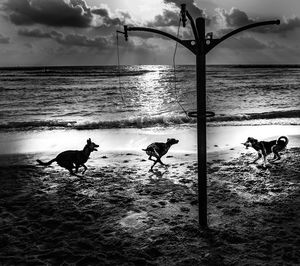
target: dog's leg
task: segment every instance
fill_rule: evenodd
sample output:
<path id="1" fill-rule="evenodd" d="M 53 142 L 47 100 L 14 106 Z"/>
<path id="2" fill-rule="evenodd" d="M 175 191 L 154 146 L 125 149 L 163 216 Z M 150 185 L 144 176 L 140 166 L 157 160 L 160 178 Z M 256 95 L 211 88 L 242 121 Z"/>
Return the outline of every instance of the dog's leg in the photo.
<path id="1" fill-rule="evenodd" d="M 88 168 L 83 164 L 81 165 L 85 168 L 84 169 L 82 173 L 83 175 L 85 172 Z"/>
<path id="2" fill-rule="evenodd" d="M 154 160 L 154 164 L 151 166 L 150 171 L 153 171 L 153 167 L 157 164 L 158 160 L 158 158 L 155 162 Z"/>
<path id="3" fill-rule="evenodd" d="M 152 159 L 152 156 L 149 156 L 148 160 L 149 160 L 156 162 L 154 161 L 156 160 Z"/>
<path id="4" fill-rule="evenodd" d="M 279 153 L 280 149 L 281 151 L 280 147 L 279 147 L 276 145 L 275 144 L 272 148 L 273 154 L 274 152 L 274 157 L 273 161 L 276 161 L 281 159 L 281 157 Z"/>
<path id="5" fill-rule="evenodd" d="M 267 156 L 263 155 L 264 162 L 263 165 L 264 169 L 266 167 L 267 159 L 266 161 L 266 157 Z"/>
<path id="6" fill-rule="evenodd" d="M 277 160 L 277 156 L 276 152 L 277 154 L 276 149 L 276 145 L 273 145 L 271 148 L 271 150 L 273 154 L 273 158 L 268 161 L 273 162 L 276 160 Z"/>
<path id="7" fill-rule="evenodd" d="M 251 163 L 256 163 L 262 156 L 262 154 L 260 153 L 258 153 L 258 157 Z"/>
<path id="8" fill-rule="evenodd" d="M 168 166 L 162 162 L 160 158 L 158 158 L 158 161 L 161 165 L 166 166 Z"/>
<path id="9" fill-rule="evenodd" d="M 68 168 L 70 169 L 66 169 L 69 171 L 70 175 L 75 175 L 76 177 L 76 173 L 73 172 L 72 168 Z"/>

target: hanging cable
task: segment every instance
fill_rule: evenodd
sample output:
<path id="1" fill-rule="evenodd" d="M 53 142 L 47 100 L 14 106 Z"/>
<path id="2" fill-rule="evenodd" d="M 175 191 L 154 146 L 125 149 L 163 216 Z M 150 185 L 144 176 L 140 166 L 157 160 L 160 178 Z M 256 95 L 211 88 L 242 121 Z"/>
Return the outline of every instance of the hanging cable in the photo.
<path id="1" fill-rule="evenodd" d="M 177 103 L 181 108 L 186 115 L 187 116 L 188 116 L 188 112 L 186 111 L 182 105 L 179 100 L 179 95 L 178 95 L 176 83 L 177 83 L 176 70 L 176 62 L 175 62 L 177 50 L 178 44 L 178 42 L 176 42 L 174 51 L 173 56 L 173 71 L 174 87 L 176 101 Z M 179 33 L 181 21 L 181 19 L 180 17 L 177 31 L 177 40 L 179 37 Z"/>
<path id="2" fill-rule="evenodd" d="M 122 92 L 121 81 L 120 75 L 121 77 L 120 67 L 120 63 L 119 48 L 119 43 L 118 32 L 116 33 L 117 45 L 117 56 L 118 72 L 119 88 L 121 95 L 121 97 L 124 104 L 123 90 Z"/>

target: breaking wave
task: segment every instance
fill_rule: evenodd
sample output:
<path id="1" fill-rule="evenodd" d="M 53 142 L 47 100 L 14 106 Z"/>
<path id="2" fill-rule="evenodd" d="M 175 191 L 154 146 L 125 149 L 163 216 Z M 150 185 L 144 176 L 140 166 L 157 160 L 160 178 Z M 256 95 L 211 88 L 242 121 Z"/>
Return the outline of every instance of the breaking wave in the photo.
<path id="1" fill-rule="evenodd" d="M 196 125 L 197 119 L 188 117 L 184 115 L 174 115 L 172 116 L 161 116 L 149 117 L 149 116 L 129 118 L 127 119 L 103 121 L 80 123 L 76 121 L 65 121 L 57 120 L 35 121 L 11 122 L 0 124 L 0 130 L 11 130 L 15 129 L 22 130 L 49 129 L 56 129 L 60 128 L 82 130 L 123 128 L 137 128 L 160 127 L 167 127 L 179 125 L 189 125 L 193 126 Z M 284 119 L 284 124 L 296 125 L 300 125 L 300 110 L 291 110 L 287 111 L 280 111 L 257 113 L 234 115 L 217 115 L 214 117 L 207 118 L 207 125 L 220 126 L 225 125 L 243 125 L 247 124 L 251 125 L 258 124 L 262 125 L 265 124 L 281 124 Z M 254 122 L 259 120 L 259 123 Z"/>

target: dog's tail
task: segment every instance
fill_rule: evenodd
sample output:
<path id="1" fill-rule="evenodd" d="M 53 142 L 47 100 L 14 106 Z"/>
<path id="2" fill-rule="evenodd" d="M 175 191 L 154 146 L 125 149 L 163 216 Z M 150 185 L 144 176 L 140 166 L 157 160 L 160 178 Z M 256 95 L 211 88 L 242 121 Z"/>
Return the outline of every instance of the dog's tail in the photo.
<path id="1" fill-rule="evenodd" d="M 287 137 L 286 136 L 282 136 L 278 138 L 277 143 L 278 144 L 283 145 L 281 146 L 286 147 L 289 141 Z"/>
<path id="2" fill-rule="evenodd" d="M 47 162 L 42 162 L 42 161 L 38 159 L 39 160 L 36 160 L 40 165 L 47 166 L 51 164 L 55 161 L 56 161 L 56 158 L 53 159 Z"/>
<path id="3" fill-rule="evenodd" d="M 141 149 L 144 151 L 154 151 L 156 150 L 152 147 L 148 147 L 145 149 Z"/>

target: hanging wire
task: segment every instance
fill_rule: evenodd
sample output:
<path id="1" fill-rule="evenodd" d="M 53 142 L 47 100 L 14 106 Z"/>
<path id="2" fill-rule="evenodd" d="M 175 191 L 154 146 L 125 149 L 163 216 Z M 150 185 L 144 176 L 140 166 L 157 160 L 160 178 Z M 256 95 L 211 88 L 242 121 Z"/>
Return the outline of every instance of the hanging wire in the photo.
<path id="1" fill-rule="evenodd" d="M 176 56 L 178 44 L 177 40 L 175 46 L 175 47 L 173 55 L 173 70 L 174 86 L 175 96 L 177 104 L 178 104 L 186 115 L 188 118 L 188 113 L 184 108 L 180 102 L 176 84 L 177 83 L 176 68 Z M 179 38 L 179 33 L 181 21 L 181 17 L 180 17 L 178 26 L 177 31 L 177 36 L 175 37 Z"/>
<path id="2" fill-rule="evenodd" d="M 120 63 L 119 48 L 119 41 L 118 32 L 116 33 L 117 45 L 117 56 L 118 72 L 119 88 L 121 94 L 121 98 L 124 104 L 124 98 L 121 84 L 121 80 L 120 75 L 121 77 L 120 67 Z"/>

